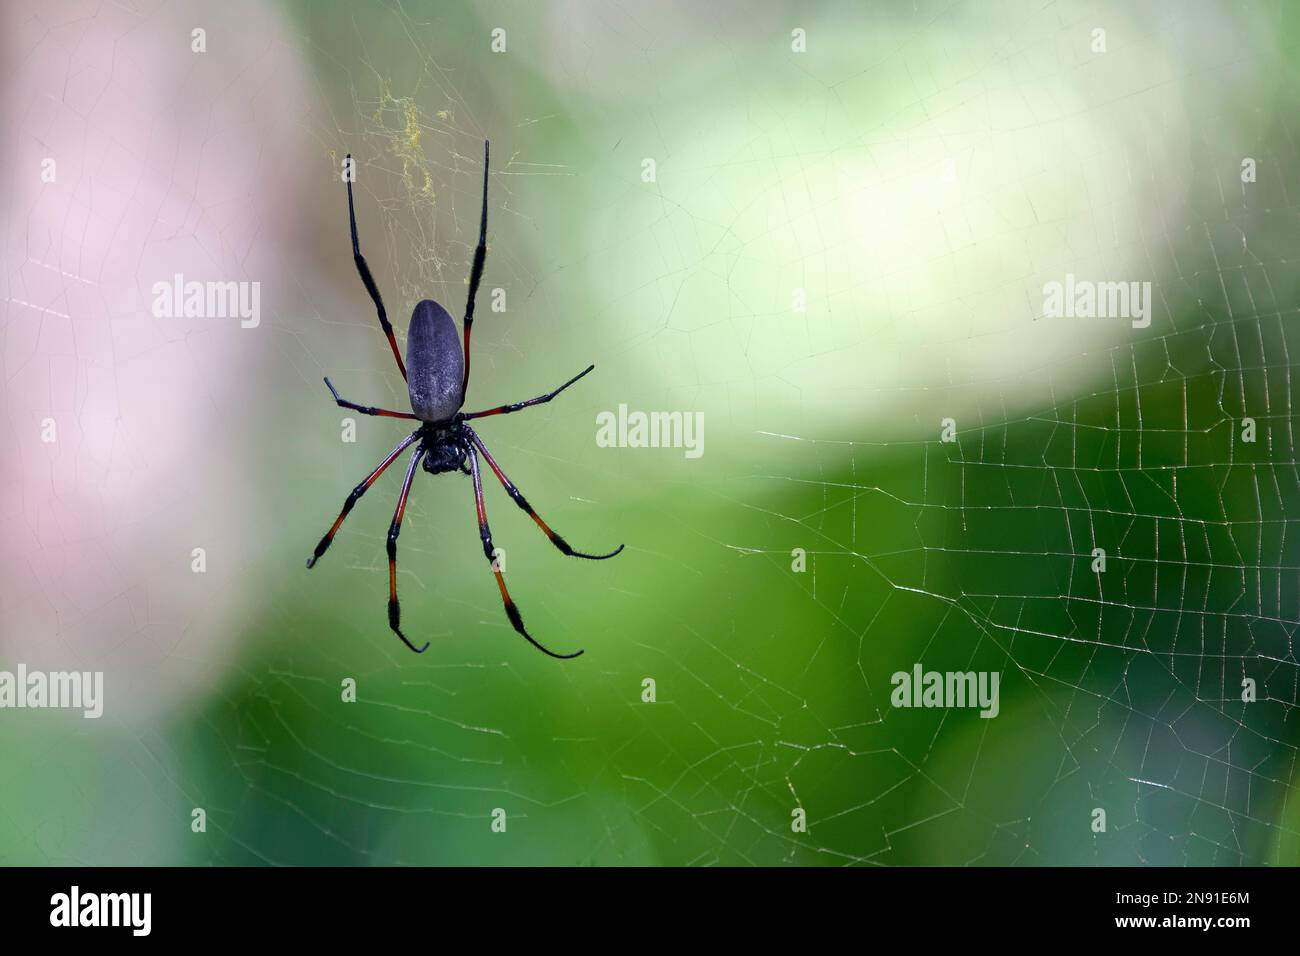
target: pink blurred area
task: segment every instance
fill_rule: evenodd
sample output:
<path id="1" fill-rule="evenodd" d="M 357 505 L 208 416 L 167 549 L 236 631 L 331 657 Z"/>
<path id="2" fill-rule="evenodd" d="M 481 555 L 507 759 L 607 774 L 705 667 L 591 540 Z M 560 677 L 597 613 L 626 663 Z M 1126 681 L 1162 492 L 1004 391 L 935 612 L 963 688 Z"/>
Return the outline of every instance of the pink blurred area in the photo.
<path id="1" fill-rule="evenodd" d="M 265 522 L 247 475 L 255 470 L 260 427 L 250 416 L 277 333 L 275 281 L 301 205 L 290 164 L 301 158 L 307 82 L 294 37 L 272 9 L 260 3 L 6 3 L 0 11 L 0 63 L 4 75 L 0 138 L 5 158 L 0 214 L 3 231 L 3 284 L 0 288 L 3 454 L 0 460 L 0 669 L 22 661 L 30 667 L 104 669 L 108 716 L 138 716 L 175 706 L 219 679 L 234 659 L 246 613 L 238 588 L 243 548 Z M 238 318 L 156 318 L 151 287 L 177 273 L 202 281 L 260 281 L 260 326 L 242 329 Z M 206 549 L 206 573 L 192 571 L 192 549 Z M 191 50 L 194 28 L 206 30 L 206 53 Z M 46 159 L 54 160 L 55 181 L 41 180 Z M 48 443 L 48 420 L 53 420 L 57 439 Z"/>

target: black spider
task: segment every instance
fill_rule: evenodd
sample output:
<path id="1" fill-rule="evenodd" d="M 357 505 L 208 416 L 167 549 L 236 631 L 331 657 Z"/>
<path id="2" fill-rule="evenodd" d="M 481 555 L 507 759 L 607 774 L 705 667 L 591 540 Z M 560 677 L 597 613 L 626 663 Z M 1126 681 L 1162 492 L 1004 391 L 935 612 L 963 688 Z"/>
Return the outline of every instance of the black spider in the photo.
<path id="1" fill-rule="evenodd" d="M 479 240 L 474 254 L 463 326 L 463 352 L 451 316 L 440 304 L 426 299 L 415 305 L 408 332 L 409 373 L 402 359 L 376 283 L 359 248 L 350 176 L 347 185 L 350 227 L 354 262 L 376 309 L 399 369 L 408 383 L 411 413 L 361 406 L 341 398 L 327 376 L 324 381 L 338 405 L 367 415 L 409 419 L 421 422 L 348 496 L 340 513 L 305 564 L 310 569 L 325 552 L 354 504 L 405 449 L 415 443 L 387 536 L 387 550 L 390 582 L 388 610 L 389 626 L 410 649 L 421 654 L 430 644 L 417 648 L 401 633 L 396 581 L 396 544 L 412 482 L 420 461 L 430 474 L 461 471 L 472 476 L 480 537 L 497 582 L 508 618 L 516 631 L 542 652 L 557 658 L 574 658 L 584 651 L 563 655 L 550 651 L 528 633 L 493 558 L 494 549 L 484 506 L 479 460 L 480 454 L 516 504 L 526 512 L 564 555 L 595 560 L 610 558 L 623 551 L 623 544 L 608 554 L 594 555 L 575 550 L 543 521 L 498 465 L 468 420 L 512 412 L 547 402 L 595 368 L 590 366 L 547 395 L 478 412 L 462 412 L 470 371 L 470 340 L 476 295 L 485 266 L 489 145 L 485 140 L 483 197 Z"/>

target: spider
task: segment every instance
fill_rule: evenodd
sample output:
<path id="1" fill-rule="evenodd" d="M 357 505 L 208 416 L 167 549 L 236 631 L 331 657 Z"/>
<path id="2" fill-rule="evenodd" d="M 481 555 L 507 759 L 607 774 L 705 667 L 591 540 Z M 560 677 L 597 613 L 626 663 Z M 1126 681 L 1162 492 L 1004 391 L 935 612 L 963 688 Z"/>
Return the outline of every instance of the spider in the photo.
<path id="1" fill-rule="evenodd" d="M 359 247 L 351 178 L 347 182 L 349 218 L 354 264 L 377 310 L 379 322 L 408 387 L 411 413 L 359 405 L 341 397 L 327 376 L 324 381 L 337 405 L 366 415 L 419 421 L 419 428 L 407 435 L 347 497 L 339 514 L 306 561 L 310 570 L 328 548 L 355 503 L 408 447 L 414 445 L 387 536 L 389 578 L 388 625 L 411 651 L 423 653 L 430 643 L 417 648 L 401 631 L 396 572 L 396 545 L 413 479 L 420 464 L 431 474 L 461 471 L 472 478 L 479 533 L 484 553 L 490 564 L 511 626 L 533 646 L 552 657 L 569 660 L 584 653 L 558 654 L 529 635 L 497 564 L 485 509 L 479 460 L 481 456 L 516 505 L 526 512 L 561 553 L 578 558 L 603 561 L 620 553 L 624 545 L 607 554 L 590 554 L 574 549 L 541 518 L 500 467 L 468 421 L 517 411 L 550 401 L 593 370 L 593 364 L 551 392 L 538 397 L 477 412 L 461 412 L 470 378 L 470 341 L 476 296 L 485 267 L 489 144 L 485 140 L 483 192 L 479 239 L 473 258 L 463 325 L 463 345 L 458 341 L 453 319 L 441 304 L 425 298 L 414 307 L 409 327 L 406 365 L 403 361 L 378 288 Z"/>

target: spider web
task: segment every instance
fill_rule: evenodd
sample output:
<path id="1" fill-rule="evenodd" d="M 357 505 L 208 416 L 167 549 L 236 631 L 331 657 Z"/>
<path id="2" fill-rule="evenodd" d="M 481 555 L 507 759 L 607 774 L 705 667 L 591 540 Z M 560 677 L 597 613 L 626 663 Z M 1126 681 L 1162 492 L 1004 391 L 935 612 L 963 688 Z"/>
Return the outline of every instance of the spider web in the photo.
<path id="1" fill-rule="evenodd" d="M 807 354 L 859 355 L 860 341 L 890 342 L 913 380 L 860 388 L 837 377 L 838 397 L 863 415 L 830 414 L 782 389 L 810 387 L 789 360 L 765 370 L 764 336 L 790 337 L 789 316 L 769 314 L 792 270 L 811 286 L 819 258 L 838 259 L 831 195 L 785 220 L 798 248 L 757 305 L 732 273 L 757 240 L 745 211 L 702 193 L 737 166 L 769 164 L 765 189 L 788 196 L 825 158 L 773 159 L 801 129 L 752 127 L 745 142 L 701 131 L 688 184 L 644 204 L 627 196 L 636 166 L 610 174 L 608 209 L 634 210 L 628 222 L 597 228 L 578 264 L 642 254 L 651 263 L 631 289 L 606 282 L 603 299 L 569 311 L 559 288 L 576 272 L 565 262 L 526 275 L 500 248 L 513 223 L 513 176 L 574 175 L 565 165 L 507 159 L 494 176 L 492 278 L 545 293 L 476 342 L 489 366 L 555 367 L 551 360 L 507 346 L 535 316 L 584 337 L 566 311 L 628 334 L 623 344 L 596 338 L 617 364 L 650 353 L 657 389 L 629 374 L 623 385 L 669 407 L 706 407 L 724 447 L 721 488 L 660 460 L 642 463 L 640 506 L 660 513 L 681 537 L 654 535 L 659 590 L 727 595 L 715 608 L 626 588 L 621 607 L 595 605 L 632 625 L 604 632 L 630 644 L 601 650 L 613 670 L 595 683 L 540 669 L 554 694 L 520 687 L 521 713 L 427 706 L 432 688 L 461 704 L 502 676 L 477 665 L 386 692 L 383 703 L 430 719 L 436 730 L 388 741 L 375 761 L 317 768 L 317 782 L 352 786 L 330 820 L 401 816 L 414 833 L 456 833 L 485 858 L 556 860 L 559 844 L 576 846 L 572 861 L 1105 862 L 1240 863 L 1280 858 L 1294 757 L 1296 553 L 1285 533 L 1297 500 L 1287 319 L 1292 318 L 1280 220 L 1294 211 L 1281 176 L 1227 194 L 1241 158 L 1229 145 L 1193 139 L 1170 186 L 1160 166 L 1185 128 L 1175 120 L 1143 130 L 1168 104 L 1131 65 L 1164 30 L 1168 77 L 1202 90 L 1199 31 L 1172 12 L 1130 29 L 1116 77 L 1105 83 L 1085 46 L 1090 20 L 1049 17 L 998 39 L 980 71 L 1005 58 L 1084 90 L 1082 105 L 1137 137 L 1091 149 L 1088 160 L 1128 175 L 1116 193 L 1060 204 L 1069 254 L 1030 263 L 1032 277 L 1048 266 L 1137 270 L 1156 281 L 1153 329 L 1048 327 L 1022 372 L 952 361 L 961 340 L 1022 335 L 1039 283 L 1013 270 L 1002 288 L 968 290 L 967 303 L 1014 311 L 943 331 L 932 371 L 918 363 L 906 324 L 927 303 L 891 301 L 884 321 L 850 319 L 855 286 L 825 289 L 830 311 L 795 325 Z M 441 134 L 473 144 L 469 129 L 445 128 L 460 97 L 427 60 L 411 95 L 358 99 L 356 110 L 390 162 L 394 201 L 383 201 L 390 261 L 414 261 L 408 299 L 432 281 L 456 299 L 474 229 L 473 147 L 451 148 L 456 220 L 435 241 L 390 219 L 426 216 L 430 164 L 407 148 Z M 968 116 L 996 115 L 997 93 L 966 101 L 964 83 L 919 98 L 952 107 L 906 124 L 907 162 L 888 159 L 890 126 L 841 148 L 870 157 L 884 180 L 955 153 L 958 178 L 976 175 L 980 151 L 1000 148 L 998 132 L 971 134 Z M 1006 711 L 987 724 L 967 714 L 890 712 L 888 675 L 923 660 L 928 668 L 1002 671 Z M 502 851 L 480 823 L 486 804 L 517 806 L 557 842 Z M 471 602 L 483 625 L 493 623 L 492 595 L 465 578 L 452 586 L 408 570 L 424 608 Z M 608 503 L 599 474 L 542 451 L 572 501 Z M 609 91 L 610 106 L 649 124 L 677 91 L 654 85 L 650 95 Z M 547 631 L 599 631 L 598 616 L 556 590 Z M 798 593 L 777 626 L 736 609 L 769 589 Z M 926 24 L 945 39 L 910 53 L 905 69 L 955 51 L 942 8 Z M 1034 125 L 1033 137 L 1070 143 L 1068 101 Z M 961 423 L 959 442 L 944 446 L 922 422 L 949 408 Z M 455 525 L 421 488 L 412 527 Z M 1051 153 L 1038 149 L 1018 182 L 1030 205 Z M 585 430 L 581 412 L 553 410 L 546 435 Z M 441 770 L 385 776 L 398 749 Z M 432 567 L 447 556 L 403 541 L 408 566 Z M 383 860 L 424 860 L 424 855 L 342 840 Z M 636 697 L 642 672 L 670 690 L 652 706 Z M 817 91 L 840 108 L 857 70 Z M 804 582 L 789 571 L 791 548 L 805 547 L 813 565 Z M 886 234 L 867 241 L 881 268 L 895 269 Z M 585 589 L 581 569 L 560 569 L 559 589 Z M 601 117 L 592 136 L 626 134 L 628 124 Z M 791 807 L 808 811 L 809 834 L 790 832 Z M 1257 156 L 1264 169 L 1286 170 L 1290 153 Z M 1088 828 L 1096 807 L 1107 810 L 1109 838 Z M 622 42 L 598 26 L 585 51 Z M 1261 430 L 1253 447 L 1239 440 L 1247 414 Z M 400 13 L 411 37 L 438 26 Z M 1104 575 L 1089 570 L 1094 546 L 1109 553 Z M 515 135 L 540 122 L 520 103 Z M 799 431 L 775 433 L 761 425 L 795 417 Z M 1136 224 L 1112 209 L 1125 198 L 1139 207 Z M 419 823 L 426 816 L 463 819 L 464 829 Z M 532 440 L 509 450 L 509 461 L 546 446 Z M 725 364 L 744 343 L 749 372 Z M 1242 702 L 1241 680 L 1257 682 L 1258 701 Z M 959 230 L 940 255 L 961 259 Z M 1062 65 L 1046 66 L 1054 46 L 1071 52 Z M 912 207 L 897 229 L 920 233 Z M 1033 35 L 1044 24 L 1058 31 L 1047 45 Z M 705 501 L 680 507 L 669 499 L 694 493 Z M 524 730 L 533 717 L 549 729 L 540 738 Z M 761 468 L 770 460 L 789 462 L 783 475 Z M 551 567 L 528 552 L 528 573 Z M 803 246 L 808 218 L 822 234 Z M 521 600 L 533 621 L 537 590 Z M 1001 75 L 975 72 L 988 91 Z M 1074 218 L 1093 241 L 1075 243 Z"/>
<path id="2" fill-rule="evenodd" d="M 262 523 L 228 545 L 233 571 L 204 591 L 185 576 L 188 633 L 232 602 L 241 608 L 226 644 L 183 642 L 168 657 L 207 675 L 185 702 L 95 733 L 49 725 L 18 753 L 29 783 L 6 807 L 16 859 L 218 863 L 1233 864 L 1296 861 L 1297 535 L 1300 483 L 1293 426 L 1296 289 L 1292 27 L 1275 4 L 1224 11 L 919 4 L 904 13 L 830 4 L 815 10 L 566 4 L 547 11 L 389 4 L 287 6 L 268 63 L 298 62 L 313 84 L 278 123 L 299 137 L 263 188 L 298 215 L 266 293 L 276 307 L 255 347 L 260 363 L 226 369 L 277 417 L 217 446 L 239 463 Z M 488 268 L 478 301 L 471 406 L 540 395 L 594 360 L 598 371 L 551 405 L 482 423 L 487 445 L 539 511 L 577 547 L 629 546 L 602 565 L 562 559 L 484 475 L 488 511 L 514 596 L 539 640 L 588 655 L 568 666 L 539 656 L 509 629 L 479 547 L 467 480 L 418 474 L 398 547 L 404 627 L 431 651 L 415 659 L 384 628 L 385 540 L 402 462 L 359 502 L 329 553 L 309 575 L 300 564 L 351 488 L 405 432 L 391 421 L 357 417 L 353 443 L 319 381 L 326 373 L 351 400 L 401 409 L 404 389 L 349 260 L 339 161 L 354 153 L 360 238 L 402 342 L 411 306 L 429 296 L 459 316 L 477 228 L 482 139 L 492 138 Z M 1065 276 L 1153 282 L 1152 326 L 1042 316 L 1042 283 Z M 924 668 L 1001 672 L 1001 713 L 891 708 L 891 674 Z M 618 407 L 704 412 L 707 452 L 595 447 L 594 414 Z M 236 510 L 200 475 L 193 501 L 168 501 L 200 529 L 223 527 Z M 69 776 L 79 794 L 52 819 L 40 800 Z M 194 806 L 208 811 L 205 837 L 187 829 Z M 807 29 L 808 53 L 790 51 L 793 27 Z M 1241 183 L 1242 158 L 1258 162 L 1258 182 Z M 1107 27 L 1107 52 L 1088 48 L 1096 26 Z M 507 29 L 507 52 L 489 50 L 495 26 Z M 357 703 L 340 701 L 342 680 L 356 681 Z M 956 442 L 939 440 L 944 417 L 956 420 Z"/>

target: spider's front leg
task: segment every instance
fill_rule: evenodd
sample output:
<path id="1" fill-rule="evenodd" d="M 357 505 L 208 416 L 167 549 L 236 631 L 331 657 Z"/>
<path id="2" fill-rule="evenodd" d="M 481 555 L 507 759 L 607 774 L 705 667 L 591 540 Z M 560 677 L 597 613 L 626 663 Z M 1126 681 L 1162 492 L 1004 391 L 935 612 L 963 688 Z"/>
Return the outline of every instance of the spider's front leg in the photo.
<path id="1" fill-rule="evenodd" d="M 350 492 L 333 524 L 320 540 L 313 553 L 307 560 L 306 567 L 310 570 L 330 546 L 337 532 L 357 501 L 378 479 L 401 453 L 405 449 L 418 438 L 420 433 L 416 431 L 402 440 L 369 475 Z"/>
<path id="2" fill-rule="evenodd" d="M 472 446 L 469 449 L 469 460 L 474 489 L 478 526 L 485 555 L 493 571 L 503 602 L 507 616 L 515 630 L 535 647 L 551 657 L 562 659 L 571 659 L 583 654 L 582 650 L 569 654 L 561 654 L 551 651 L 532 637 L 525 629 L 520 612 L 510 596 L 504 581 L 503 574 L 496 565 L 493 556 L 494 547 L 485 511 L 480 471 L 477 454 Z"/>
<path id="3" fill-rule="evenodd" d="M 484 458 L 507 493 L 520 509 L 530 516 L 535 523 L 557 549 L 564 555 L 591 560 L 603 560 L 614 557 L 625 549 L 622 543 L 613 551 L 603 554 L 593 554 L 576 550 L 541 518 L 523 495 L 504 473 L 486 447 L 482 440 L 470 426 L 462 425 L 472 444 Z"/>
<path id="4" fill-rule="evenodd" d="M 417 653 L 422 653 L 429 647 L 429 641 L 417 649 L 400 630 L 400 606 L 397 593 L 396 568 L 396 545 L 412 482 L 425 449 L 422 444 L 413 454 L 407 470 L 387 538 L 387 548 L 390 583 L 388 609 L 389 626 L 408 647 Z"/>

